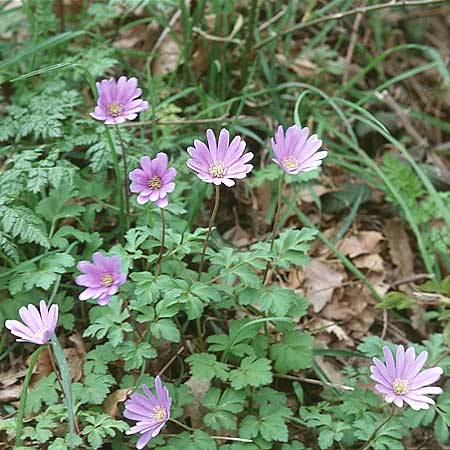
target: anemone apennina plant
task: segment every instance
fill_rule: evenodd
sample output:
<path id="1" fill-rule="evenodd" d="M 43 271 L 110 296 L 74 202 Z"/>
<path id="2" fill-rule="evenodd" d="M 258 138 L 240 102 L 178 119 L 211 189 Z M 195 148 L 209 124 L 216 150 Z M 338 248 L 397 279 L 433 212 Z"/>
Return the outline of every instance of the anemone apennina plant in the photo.
<path id="1" fill-rule="evenodd" d="M 109 79 L 105 79 L 96 83 L 97 91 L 98 95 L 96 108 L 89 114 L 96 120 L 102 121 L 107 125 L 115 125 L 118 137 L 121 144 L 124 173 L 123 186 L 125 198 L 127 215 L 129 212 L 129 195 L 127 179 L 128 173 L 125 146 L 120 130 L 119 125 L 129 120 L 134 120 L 140 112 L 147 110 L 149 106 L 148 102 L 140 98 L 142 91 L 138 86 L 138 81 L 136 77 L 129 78 L 122 76 L 117 80 L 113 78 Z M 120 173 L 114 147 L 112 150 L 112 156 L 116 173 L 116 177 L 120 180 Z M 123 209 L 123 199 L 121 195 L 121 209 Z M 109 139 L 113 148 L 114 146 L 111 139 Z"/>
<path id="2" fill-rule="evenodd" d="M 219 187 L 222 183 L 229 188 L 235 185 L 235 179 L 244 179 L 253 167 L 249 162 L 253 157 L 253 153 L 249 152 L 245 153 L 246 143 L 240 136 L 236 136 L 230 141 L 230 132 L 226 129 L 221 129 L 218 140 L 212 130 L 206 130 L 207 144 L 197 139 L 194 142 L 194 146 L 186 149 L 191 157 L 187 162 L 187 166 L 197 173 L 198 178 L 207 183 L 212 183 L 215 187 L 215 202 L 210 221 L 201 256 L 199 267 L 199 277 L 200 277 L 203 267 L 205 253 L 211 230 L 213 224 L 218 210 L 220 194 Z"/>
<path id="3" fill-rule="evenodd" d="M 319 167 L 328 153 L 325 151 L 317 151 L 322 147 L 322 142 L 315 134 L 309 137 L 310 131 L 308 127 L 300 128 L 295 124 L 284 131 L 283 127 L 279 126 L 274 138 L 271 139 L 271 145 L 275 157 L 272 159 L 283 171 L 279 177 L 277 199 L 277 203 L 272 233 L 270 250 L 273 250 L 281 209 L 281 203 L 283 187 L 284 174 L 293 175 L 313 170 Z M 268 261 L 263 278 L 263 283 L 267 282 L 270 265 Z"/>
<path id="4" fill-rule="evenodd" d="M 176 169 L 172 167 L 168 168 L 168 156 L 164 153 L 158 153 L 154 159 L 145 156 L 140 159 L 140 167 L 130 172 L 129 179 L 132 181 L 130 185 L 130 191 L 134 193 L 138 193 L 137 202 L 140 204 L 145 204 L 149 202 L 154 202 L 160 209 L 162 227 L 161 244 L 157 268 L 157 275 L 159 275 L 161 268 L 161 264 L 165 242 L 165 232 L 166 224 L 165 220 L 164 209 L 168 204 L 168 194 L 174 191 L 175 187 L 174 181 L 176 174 Z"/>

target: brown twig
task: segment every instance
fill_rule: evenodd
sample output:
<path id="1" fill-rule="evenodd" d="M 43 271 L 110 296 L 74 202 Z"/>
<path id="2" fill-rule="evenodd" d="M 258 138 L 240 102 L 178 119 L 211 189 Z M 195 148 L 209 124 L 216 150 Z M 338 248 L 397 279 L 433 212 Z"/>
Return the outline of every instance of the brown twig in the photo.
<path id="1" fill-rule="evenodd" d="M 363 15 L 360 11 L 356 16 L 353 24 L 350 41 L 345 59 L 343 76 L 342 77 L 342 85 L 347 84 L 348 79 L 350 70 L 350 66 L 356 44 L 358 36 L 358 31 Z"/>
<path id="2" fill-rule="evenodd" d="M 230 116 L 225 115 L 213 118 L 197 119 L 184 119 L 171 121 L 157 120 L 156 123 L 161 126 L 185 125 L 190 124 L 200 124 L 221 122 L 226 121 L 231 121 L 235 119 Z M 149 125 L 153 125 L 153 121 L 143 121 L 139 122 L 130 122 L 122 124 L 123 127 L 128 127 Z M 241 120 L 248 117 L 248 116 L 241 115 L 236 119 Z"/>
<path id="3" fill-rule="evenodd" d="M 426 143 L 426 139 L 420 135 L 417 131 L 416 127 L 412 124 L 410 120 L 409 115 L 395 100 L 387 90 L 385 90 L 380 93 L 376 92 L 375 95 L 378 99 L 382 101 L 388 106 L 389 106 L 396 115 L 403 126 L 406 132 L 410 135 L 417 145 L 423 147 Z"/>
<path id="4" fill-rule="evenodd" d="M 343 12 L 317 18 L 304 23 L 300 23 L 285 30 L 277 33 L 267 38 L 256 45 L 254 49 L 258 49 L 279 38 L 292 33 L 312 26 L 321 23 L 333 20 L 338 20 L 348 16 L 355 15 L 359 13 L 364 14 L 374 11 L 389 8 L 400 7 L 423 6 L 439 4 L 448 2 L 448 0 L 413 0 L 409 1 L 404 0 L 395 2 L 390 1 L 386 3 L 372 5 L 364 7 L 359 7 Z"/>
<path id="5" fill-rule="evenodd" d="M 324 382 L 319 380 L 308 378 L 300 376 L 285 375 L 279 374 L 274 374 L 274 377 L 286 379 L 296 381 L 300 381 L 311 384 L 330 387 L 336 388 L 348 391 L 354 391 L 355 388 L 350 386 L 343 385 L 335 383 Z"/>

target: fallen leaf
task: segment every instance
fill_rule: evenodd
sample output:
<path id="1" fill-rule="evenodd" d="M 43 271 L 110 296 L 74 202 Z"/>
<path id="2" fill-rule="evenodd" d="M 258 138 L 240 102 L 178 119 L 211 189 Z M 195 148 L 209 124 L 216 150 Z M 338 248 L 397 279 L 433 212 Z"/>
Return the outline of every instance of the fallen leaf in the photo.
<path id="1" fill-rule="evenodd" d="M 310 265 L 304 268 L 306 296 L 313 306 L 313 311 L 316 313 L 320 312 L 326 304 L 330 302 L 332 298 L 334 289 L 341 286 L 344 276 L 340 273 L 332 269 L 325 264 L 316 259 L 313 259 Z"/>
<path id="2" fill-rule="evenodd" d="M 379 245 L 384 238 L 382 234 L 376 231 L 361 231 L 355 235 L 351 235 L 343 238 L 340 242 L 337 247 L 344 255 L 348 256 L 352 259 L 358 256 L 365 254 L 379 253 L 380 250 Z"/>
<path id="3" fill-rule="evenodd" d="M 169 34 L 164 40 L 161 45 L 158 51 L 158 55 L 153 61 L 152 66 L 152 70 L 155 75 L 158 74 L 164 75 L 168 74 L 172 72 L 177 68 L 181 54 L 181 50 L 179 45 L 173 37 Z"/>
<path id="4" fill-rule="evenodd" d="M 124 402 L 131 393 L 132 393 L 133 389 L 129 388 L 124 389 L 119 389 L 111 393 L 104 401 L 102 405 L 104 411 L 112 417 L 115 418 L 119 417 L 121 413 L 119 412 L 118 404 Z"/>
<path id="5" fill-rule="evenodd" d="M 281 54 L 276 54 L 277 62 L 293 72 L 299 77 L 312 77 L 316 75 L 318 67 L 315 63 L 308 59 L 304 57 L 297 58 L 293 61 L 288 60 L 285 55 Z"/>
<path id="6" fill-rule="evenodd" d="M 4 403 L 8 403 L 19 399 L 22 391 L 22 385 L 14 385 L 12 386 L 8 386 L 8 388 L 4 389 L 0 389 L 0 404 Z"/>
<path id="7" fill-rule="evenodd" d="M 203 424 L 203 418 L 204 414 L 202 405 L 202 401 L 205 395 L 208 391 L 211 385 L 210 380 L 201 380 L 191 377 L 185 382 L 189 387 L 194 397 L 194 401 L 185 406 L 185 410 L 186 414 L 190 417 L 193 428 L 200 428 Z"/>
<path id="8" fill-rule="evenodd" d="M 366 255 L 361 255 L 356 258 L 352 259 L 356 267 L 369 269 L 371 271 L 384 273 L 385 272 L 383 260 L 379 254 L 370 254 Z"/>
<path id="9" fill-rule="evenodd" d="M 386 221 L 384 228 L 384 231 L 388 241 L 389 247 L 389 252 L 393 262 L 400 270 L 402 276 L 406 276 L 411 275 L 414 271 L 413 263 L 414 257 L 411 247 L 408 235 L 405 228 L 404 222 L 398 218 L 394 218 Z"/>
<path id="10" fill-rule="evenodd" d="M 9 369 L 8 371 L 1 373 L 0 374 L 0 383 L 3 387 L 7 387 L 12 385 L 16 383 L 19 379 L 25 377 L 28 370 L 26 369 L 19 370 L 13 369 Z"/>

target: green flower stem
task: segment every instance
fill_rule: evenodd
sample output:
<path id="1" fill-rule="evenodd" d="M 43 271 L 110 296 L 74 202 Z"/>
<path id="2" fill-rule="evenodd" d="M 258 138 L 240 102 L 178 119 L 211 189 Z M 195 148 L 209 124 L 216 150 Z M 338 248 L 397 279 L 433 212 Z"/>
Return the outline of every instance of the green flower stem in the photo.
<path id="1" fill-rule="evenodd" d="M 278 189 L 277 202 L 276 211 L 273 228 L 272 233 L 270 249 L 272 252 L 274 245 L 274 243 L 278 226 L 281 211 L 282 191 L 283 184 L 284 172 L 279 177 Z M 268 276 L 270 267 L 270 261 L 267 263 L 263 278 L 263 284 L 265 285 L 267 281 Z"/>
<path id="2" fill-rule="evenodd" d="M 187 431 L 192 432 L 196 431 L 194 429 L 173 418 L 170 418 L 169 420 L 174 423 L 186 430 Z"/>
<path id="3" fill-rule="evenodd" d="M 366 443 L 362 448 L 361 446 L 361 450 L 366 450 L 370 448 L 370 445 L 376 437 L 379 430 L 383 427 L 393 418 L 395 411 L 395 407 L 396 406 L 392 405 L 390 415 L 382 422 L 380 424 L 374 431 L 370 436 Z"/>
<path id="4" fill-rule="evenodd" d="M 68 363 L 63 351 L 55 334 L 50 341 L 59 367 L 64 395 L 64 398 L 67 410 L 68 417 L 69 439 L 68 449 L 73 450 L 74 448 L 73 438 L 75 434 L 76 425 L 72 394 L 72 388 Z"/>
<path id="5" fill-rule="evenodd" d="M 219 205 L 220 199 L 220 193 L 219 186 L 215 184 L 215 202 L 212 214 L 210 220 L 206 237 L 205 238 L 202 250 L 198 274 L 198 278 L 199 280 L 203 269 L 205 254 L 211 231 L 213 223 L 214 223 L 217 213 Z"/>
<path id="6" fill-rule="evenodd" d="M 164 213 L 164 209 L 160 208 L 161 217 L 162 225 L 161 244 L 159 256 L 157 270 L 157 274 L 155 275 L 159 276 L 161 271 L 161 266 L 164 249 L 165 241 L 165 233 L 166 225 Z"/>
<path id="7" fill-rule="evenodd" d="M 23 419 L 25 410 L 28 390 L 29 385 L 34 368 L 40 353 L 44 350 L 45 346 L 40 346 L 33 354 L 31 358 L 29 367 L 25 378 L 21 395 L 19 408 L 17 416 L 16 429 L 16 433 L 15 446 L 20 446 L 22 442 Z"/>
<path id="8" fill-rule="evenodd" d="M 127 224 L 128 220 L 128 216 L 125 215 L 124 206 L 124 193 L 121 187 L 122 185 L 122 176 L 120 170 L 117 153 L 115 147 L 111 134 L 107 125 L 105 125 L 105 133 L 109 147 L 110 147 L 112 161 L 117 182 L 119 195 L 119 204 L 120 216 L 119 214 L 120 227 L 123 233 L 128 227 Z"/>
<path id="9" fill-rule="evenodd" d="M 116 129 L 117 133 L 120 143 L 122 152 L 123 166 L 124 173 L 123 182 L 123 187 L 125 199 L 126 210 L 126 214 L 129 215 L 129 199 L 128 176 L 128 172 L 125 145 L 121 134 L 119 125 L 116 125 Z"/>
<path id="10" fill-rule="evenodd" d="M 200 279 L 203 269 L 206 250 L 210 235 L 212 227 L 216 217 L 220 201 L 220 190 L 218 185 L 215 185 L 215 202 L 212 214 L 210 220 L 206 236 L 203 245 L 199 267 L 198 276 L 198 280 Z M 202 352 L 204 349 L 203 335 L 202 334 L 200 318 L 196 318 L 196 325 L 197 333 L 199 338 L 200 348 Z"/>
<path id="11" fill-rule="evenodd" d="M 54 372 L 62 392 L 64 392 L 64 390 L 59 372 L 58 372 L 50 345 L 46 345 L 47 351 L 51 364 L 53 371 Z"/>

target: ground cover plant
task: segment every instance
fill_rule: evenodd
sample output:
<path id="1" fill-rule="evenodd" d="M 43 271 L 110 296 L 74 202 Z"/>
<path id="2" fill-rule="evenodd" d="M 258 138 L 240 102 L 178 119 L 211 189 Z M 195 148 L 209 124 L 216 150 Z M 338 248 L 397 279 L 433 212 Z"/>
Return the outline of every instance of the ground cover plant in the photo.
<path id="1" fill-rule="evenodd" d="M 200 450 L 447 449 L 450 423 L 450 255 L 449 52 L 450 8 L 446 0 L 417 0 L 389 2 L 347 0 L 111 1 L 5 0 L 0 6 L 0 447 L 7 449 L 111 449 L 148 448 Z"/>

